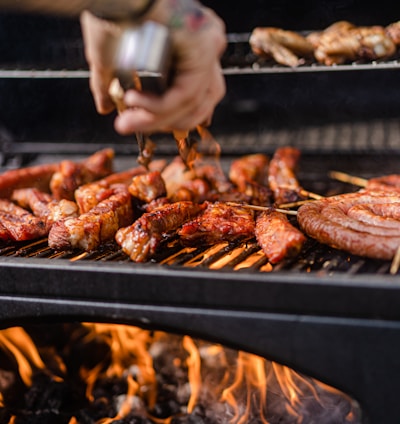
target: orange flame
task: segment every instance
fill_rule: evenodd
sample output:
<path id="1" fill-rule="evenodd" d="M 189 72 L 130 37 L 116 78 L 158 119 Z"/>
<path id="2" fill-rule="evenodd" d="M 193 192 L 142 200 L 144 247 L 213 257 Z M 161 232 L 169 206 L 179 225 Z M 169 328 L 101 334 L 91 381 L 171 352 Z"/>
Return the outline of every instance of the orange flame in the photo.
<path id="1" fill-rule="evenodd" d="M 288 414 L 297 422 L 302 422 L 303 416 L 304 400 L 312 398 L 323 407 L 326 399 L 324 393 L 330 393 L 344 397 L 353 405 L 350 399 L 337 390 L 309 378 L 303 377 L 294 370 L 249 353 L 227 349 L 219 345 L 195 340 L 187 335 L 182 337 L 169 335 L 162 332 L 152 332 L 136 327 L 124 325 L 83 323 L 75 337 L 79 337 L 83 344 L 101 340 L 106 342 L 109 349 L 106 359 L 91 367 L 82 365 L 79 372 L 86 385 L 86 396 L 89 401 L 94 401 L 94 388 L 101 379 L 120 378 L 126 381 L 127 387 L 126 393 L 118 398 L 119 402 L 113 417 L 103 417 L 95 424 L 108 424 L 125 418 L 132 412 L 142 414 L 156 424 L 170 424 L 175 417 L 158 418 L 151 416 L 149 411 L 154 409 L 157 399 L 157 380 L 153 360 L 164 356 L 167 349 L 173 356 L 169 363 L 178 370 L 187 366 L 187 383 L 184 379 L 182 386 L 187 403 L 186 410 L 188 414 L 194 413 L 196 405 L 205 400 L 225 405 L 231 424 L 245 424 L 255 419 L 264 424 L 268 424 L 267 413 L 271 413 L 268 409 L 278 398 L 281 403 L 280 411 Z M 27 385 L 31 385 L 34 371 L 38 369 L 48 373 L 47 368 L 29 335 L 20 326 L 0 331 L 0 348 L 14 358 L 23 382 Z M 354 410 L 346 411 L 348 423 L 355 420 L 356 416 Z M 4 397 L 0 392 L 0 407 L 6 407 Z M 71 417 L 68 424 L 78 424 L 76 417 Z M 7 424 L 12 424 L 18 419 L 13 415 Z M 81 329 L 86 329 L 83 338 Z"/>
<path id="2" fill-rule="evenodd" d="M 187 409 L 190 414 L 196 405 L 201 385 L 201 361 L 199 351 L 192 338 L 186 335 L 183 339 L 183 346 L 190 354 L 187 360 L 188 370 L 188 375 L 189 381 L 191 388 L 191 395 L 189 400 Z"/>
<path id="3" fill-rule="evenodd" d="M 2 330 L 0 333 L 0 347 L 9 352 L 15 359 L 17 361 L 19 373 L 24 383 L 29 387 L 32 383 L 33 366 L 39 369 L 45 369 L 46 367 L 41 358 L 32 340 L 23 329 L 19 327 L 14 327 L 16 328 Z"/>

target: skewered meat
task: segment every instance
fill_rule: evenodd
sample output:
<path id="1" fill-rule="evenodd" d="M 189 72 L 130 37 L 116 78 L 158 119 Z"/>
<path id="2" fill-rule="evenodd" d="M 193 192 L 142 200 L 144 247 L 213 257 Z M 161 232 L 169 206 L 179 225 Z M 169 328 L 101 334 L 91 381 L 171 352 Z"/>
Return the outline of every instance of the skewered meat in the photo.
<path id="1" fill-rule="evenodd" d="M 133 177 L 131 183 L 128 188 L 129 191 L 132 196 L 146 203 L 148 203 L 160 197 L 166 196 L 166 189 L 164 181 L 159 171 L 154 171 L 152 172 L 148 172 L 144 174 Z"/>
<path id="2" fill-rule="evenodd" d="M 338 64 L 361 59 L 375 60 L 390 57 L 396 52 L 396 44 L 384 27 L 378 25 L 366 27 L 358 27 L 347 21 L 341 21 L 332 25 L 321 32 L 313 33 L 308 36 L 308 40 L 312 43 L 315 49 L 314 55 L 317 61 L 326 65 Z"/>
<path id="3" fill-rule="evenodd" d="M 258 27 L 253 30 L 249 40 L 250 45 L 254 53 L 260 56 L 271 57 L 278 63 L 286 66 L 295 67 L 304 63 L 304 57 L 311 57 L 314 51 L 313 46 L 305 37 L 295 32 L 272 27 Z"/>
<path id="4" fill-rule="evenodd" d="M 248 202 L 254 205 L 268 206 L 271 202 L 271 191 L 268 185 L 268 172 L 269 158 L 263 154 L 250 154 L 237 159 L 232 162 L 229 172 L 229 179 L 235 184 L 239 191 L 247 195 L 249 198 Z"/>
<path id="5" fill-rule="evenodd" d="M 176 230 L 183 224 L 191 219 L 205 208 L 205 204 L 201 205 L 186 201 L 167 204 L 148 213 L 144 214 L 129 227 L 119 229 L 116 234 L 115 238 L 117 242 L 122 248 L 125 253 L 135 262 L 143 262 L 150 258 L 156 251 L 162 241 L 167 235 Z"/>
<path id="6" fill-rule="evenodd" d="M 270 263 L 274 264 L 279 262 L 286 258 L 294 256 L 298 254 L 306 240 L 305 235 L 290 223 L 286 215 L 285 214 L 272 210 L 262 212 L 256 219 L 255 233 L 257 241 L 268 259 Z"/>
<path id="7" fill-rule="evenodd" d="M 211 203 L 207 202 L 207 208 L 193 219 L 185 223 L 178 232 L 180 239 L 183 244 L 188 246 L 197 245 L 203 243 L 211 245 L 223 241 L 233 242 L 233 241 L 249 239 L 254 237 L 254 231 L 255 227 L 253 211 L 239 206 L 232 206 L 222 202 Z"/>
<path id="8" fill-rule="evenodd" d="M 122 184 L 117 184 L 108 188 L 108 196 L 101 201 L 89 211 L 76 218 L 68 218 L 54 223 L 49 233 L 49 246 L 57 250 L 66 250 L 76 248 L 80 248 L 89 251 L 96 249 L 102 244 L 113 239 L 116 232 L 119 228 L 131 224 L 133 217 L 133 212 L 131 202 L 131 197 L 126 186 Z"/>
<path id="9" fill-rule="evenodd" d="M 45 219 L 48 232 L 54 223 L 55 222 L 70 217 L 78 217 L 78 207 L 76 203 L 62 198 L 60 201 L 56 201 L 50 194 L 42 192 L 34 188 L 27 188 L 14 190 L 12 196 L 12 200 L 25 209 L 30 209 L 34 215 Z"/>
<path id="10" fill-rule="evenodd" d="M 80 163 L 77 163 L 70 160 L 65 160 L 60 163 L 59 170 L 51 177 L 50 188 L 53 195 L 57 200 L 64 199 L 73 200 L 75 190 L 82 185 L 99 179 L 111 174 L 113 167 L 114 150 L 110 149 L 104 149 L 94 154 Z"/>
<path id="11" fill-rule="evenodd" d="M 268 179 L 270 188 L 273 193 L 275 204 L 279 205 L 286 203 L 294 202 L 304 198 L 300 193 L 301 187 L 296 177 L 295 172 L 300 156 L 300 150 L 289 146 L 285 146 L 276 150 L 270 162 Z"/>
<path id="12" fill-rule="evenodd" d="M 43 164 L 19 169 L 15 169 L 6 171 L 0 175 L 0 198 L 10 198 L 14 189 L 21 188 L 33 187 L 45 192 L 49 192 L 49 187 L 51 179 L 54 173 L 58 171 L 60 166 L 57 162 L 53 164 Z"/>
<path id="13" fill-rule="evenodd" d="M 47 233 L 45 220 L 42 219 L 35 216 L 23 208 L 6 199 L 0 199 L 0 234 L 3 240 L 12 240 L 17 241 L 30 240 L 42 237 L 44 237 Z"/>
<path id="14" fill-rule="evenodd" d="M 307 203 L 299 208 L 297 218 L 300 226 L 306 234 L 322 243 L 348 252 L 357 255 L 373 258 L 389 260 L 393 258 L 400 245 L 400 223 L 398 218 L 400 207 L 400 197 L 398 193 L 367 191 L 369 190 L 335 196 Z M 363 219 L 359 220 L 361 215 Z"/>

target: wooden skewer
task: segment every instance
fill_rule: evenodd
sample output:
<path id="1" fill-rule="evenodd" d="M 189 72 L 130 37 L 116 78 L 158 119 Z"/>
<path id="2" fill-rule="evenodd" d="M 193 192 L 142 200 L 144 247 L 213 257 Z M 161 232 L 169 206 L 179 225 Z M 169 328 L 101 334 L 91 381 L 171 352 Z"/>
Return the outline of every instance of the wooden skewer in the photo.
<path id="1" fill-rule="evenodd" d="M 329 174 L 330 177 L 339 181 L 351 184 L 362 187 L 366 187 L 368 183 L 368 180 L 364 178 L 359 177 L 350 175 L 346 173 L 338 171 L 331 171 Z"/>
<path id="2" fill-rule="evenodd" d="M 279 208 L 288 209 L 298 207 L 302 205 L 319 199 L 305 199 L 307 200 L 302 200 L 294 202 L 281 204 L 280 203 Z"/>
<path id="3" fill-rule="evenodd" d="M 311 192 L 308 191 L 304 189 L 301 189 L 299 192 L 300 195 L 311 198 L 312 199 L 318 200 L 323 198 L 325 197 L 318 194 Z"/>
<path id="4" fill-rule="evenodd" d="M 254 205 L 246 204 L 231 202 L 226 202 L 226 204 L 230 206 L 241 207 L 254 210 L 263 211 L 274 211 L 289 215 L 297 215 L 297 211 L 292 211 L 284 209 L 272 207 L 273 206 L 266 206 L 268 207 Z"/>
<path id="5" fill-rule="evenodd" d="M 398 271 L 400 267 L 400 246 L 399 246 L 394 256 L 390 269 L 390 274 L 394 275 L 397 274 Z"/>

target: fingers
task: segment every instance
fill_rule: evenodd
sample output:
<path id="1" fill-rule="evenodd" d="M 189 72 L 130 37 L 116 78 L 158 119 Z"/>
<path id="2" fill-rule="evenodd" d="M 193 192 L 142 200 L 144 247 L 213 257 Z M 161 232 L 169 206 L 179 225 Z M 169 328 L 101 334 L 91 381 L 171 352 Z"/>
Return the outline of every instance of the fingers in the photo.
<path id="1" fill-rule="evenodd" d="M 211 75 L 209 72 L 200 77 L 192 74 L 182 75 L 177 79 L 174 85 L 164 96 L 158 97 L 131 90 L 125 94 L 125 103 L 129 108 L 115 120 L 115 128 L 117 132 L 126 135 L 137 131 L 146 132 L 152 132 L 160 130 L 160 128 L 186 130 L 195 128 L 199 123 L 210 123 L 215 108 L 225 94 L 225 82 L 219 64 L 215 64 Z"/>
<path id="2" fill-rule="evenodd" d="M 115 105 L 111 98 L 109 94 L 109 89 L 111 82 L 113 78 L 113 72 L 106 70 L 102 70 L 94 66 L 91 68 L 90 79 L 90 89 L 92 93 L 94 100 L 96 109 L 98 113 L 103 114 L 107 114 L 111 112 L 115 109 Z"/>

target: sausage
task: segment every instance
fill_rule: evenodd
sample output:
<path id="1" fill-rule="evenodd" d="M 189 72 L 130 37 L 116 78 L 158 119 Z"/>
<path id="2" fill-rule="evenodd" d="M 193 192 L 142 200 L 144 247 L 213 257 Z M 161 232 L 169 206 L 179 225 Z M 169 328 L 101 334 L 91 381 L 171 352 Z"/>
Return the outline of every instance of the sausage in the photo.
<path id="1" fill-rule="evenodd" d="M 297 215 L 298 222 L 302 230 L 309 236 L 332 247 L 346 251 L 353 254 L 377 259 L 392 260 L 400 244 L 400 222 L 397 218 L 400 210 L 400 197 L 398 193 L 380 192 L 362 190 L 358 192 L 340 195 L 306 203 L 299 208 Z"/>

